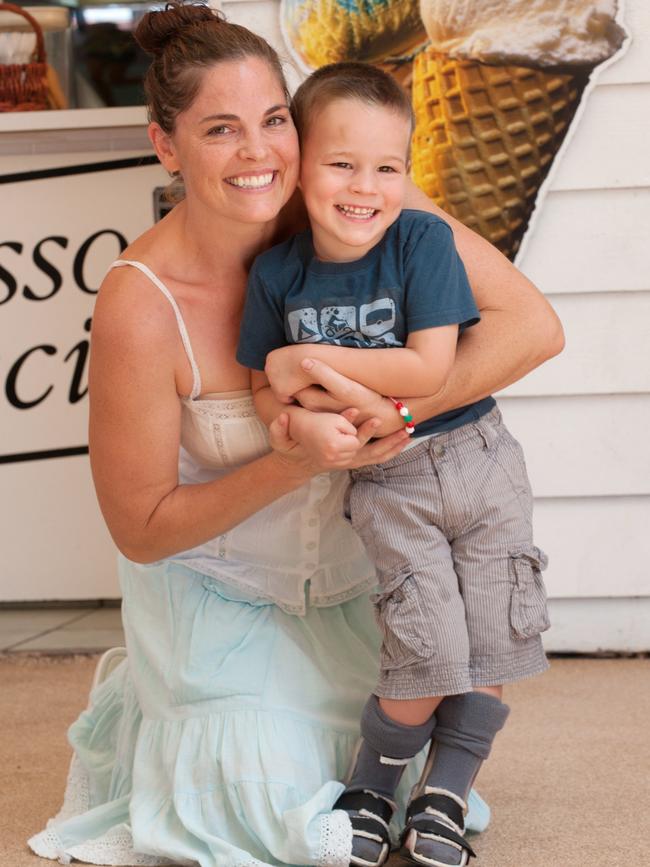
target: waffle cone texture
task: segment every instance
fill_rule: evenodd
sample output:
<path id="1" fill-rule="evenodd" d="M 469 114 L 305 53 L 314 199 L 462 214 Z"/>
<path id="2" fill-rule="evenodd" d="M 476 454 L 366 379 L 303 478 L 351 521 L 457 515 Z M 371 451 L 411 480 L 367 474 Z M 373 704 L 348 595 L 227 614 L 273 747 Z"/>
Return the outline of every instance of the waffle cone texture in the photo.
<path id="1" fill-rule="evenodd" d="M 281 17 L 283 31 L 292 49 L 308 67 L 315 69 L 327 64 L 351 59 L 373 61 L 404 52 L 425 40 L 426 36 L 419 9 L 419 0 L 394 0 L 388 3 L 383 0 L 282 0 Z"/>
<path id="2" fill-rule="evenodd" d="M 588 73 L 564 74 L 515 66 L 493 66 L 477 62 L 451 59 L 427 49 L 415 57 L 413 74 L 413 102 L 416 119 L 412 160 L 413 179 L 440 207 L 483 236 L 510 258 L 514 257 L 528 224 L 539 189 L 566 134 L 588 80 Z"/>

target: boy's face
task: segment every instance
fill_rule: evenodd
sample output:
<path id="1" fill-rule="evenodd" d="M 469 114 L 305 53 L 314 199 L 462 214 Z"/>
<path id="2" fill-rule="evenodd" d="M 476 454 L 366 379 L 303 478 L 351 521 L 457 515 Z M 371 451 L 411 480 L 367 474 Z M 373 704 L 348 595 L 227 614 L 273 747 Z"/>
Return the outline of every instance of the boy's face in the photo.
<path id="1" fill-rule="evenodd" d="M 403 205 L 408 169 L 407 157 L 410 137 L 410 125 L 407 119 L 390 108 L 368 104 L 355 99 L 337 99 L 324 106 L 310 122 L 302 147 L 300 183 L 312 226 L 316 255 L 323 260 L 348 261 L 360 258 L 381 240 L 386 230 L 398 217 Z"/>

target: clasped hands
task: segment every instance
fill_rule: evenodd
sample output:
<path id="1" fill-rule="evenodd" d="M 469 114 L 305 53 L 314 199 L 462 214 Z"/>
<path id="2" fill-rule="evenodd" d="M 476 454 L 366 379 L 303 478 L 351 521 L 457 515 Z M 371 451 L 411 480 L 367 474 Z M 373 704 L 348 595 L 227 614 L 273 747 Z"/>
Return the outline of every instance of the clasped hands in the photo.
<path id="1" fill-rule="evenodd" d="M 276 398 L 287 404 L 295 402 L 309 412 L 292 413 L 290 422 L 288 413 L 282 413 L 270 427 L 272 445 L 277 451 L 288 452 L 300 442 L 302 448 L 313 460 L 326 463 L 328 469 L 347 468 L 385 461 L 399 453 L 408 439 L 391 402 L 375 392 L 339 373 L 325 363 L 308 357 L 309 345 L 283 347 L 269 354 L 265 371 L 271 388 Z M 383 437 L 375 442 L 368 442 L 372 437 Z"/>

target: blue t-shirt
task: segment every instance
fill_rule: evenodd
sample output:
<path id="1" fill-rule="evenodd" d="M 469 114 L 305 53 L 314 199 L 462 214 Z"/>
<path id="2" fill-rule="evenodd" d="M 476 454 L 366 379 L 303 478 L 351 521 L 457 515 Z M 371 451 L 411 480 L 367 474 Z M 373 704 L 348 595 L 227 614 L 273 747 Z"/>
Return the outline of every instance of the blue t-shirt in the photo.
<path id="1" fill-rule="evenodd" d="M 326 262 L 315 257 L 310 230 L 300 234 L 258 256 L 250 272 L 237 356 L 240 364 L 263 371 L 267 354 L 274 349 L 293 343 L 319 343 L 364 348 L 405 347 L 409 332 L 458 323 L 461 329 L 477 323 L 480 318 L 462 262 L 456 251 L 451 230 L 447 223 L 432 214 L 405 209 L 378 243 L 363 258 L 349 262 Z M 429 419 L 417 425 L 416 436 L 452 429 L 478 418 L 494 406 L 492 397 Z"/>

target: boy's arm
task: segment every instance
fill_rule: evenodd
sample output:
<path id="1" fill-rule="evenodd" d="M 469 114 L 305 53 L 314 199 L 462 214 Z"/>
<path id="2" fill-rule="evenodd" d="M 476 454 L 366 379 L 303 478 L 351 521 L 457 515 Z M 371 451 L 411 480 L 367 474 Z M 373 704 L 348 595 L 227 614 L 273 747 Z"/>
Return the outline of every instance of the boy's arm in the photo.
<path id="1" fill-rule="evenodd" d="M 301 362 L 307 358 L 323 361 L 340 373 L 379 393 L 399 395 L 405 397 L 434 395 L 442 389 L 453 364 L 458 334 L 458 324 L 423 329 L 410 333 L 405 348 L 398 347 L 365 349 L 309 343 L 283 347 L 268 354 L 265 371 L 272 390 L 278 402 L 287 403 L 299 391 L 313 383 L 313 378 L 302 369 Z"/>
<path id="2" fill-rule="evenodd" d="M 288 416 L 287 438 L 300 446 L 309 458 L 318 462 L 340 460 L 360 460 L 360 465 L 372 462 L 374 456 L 378 461 L 388 459 L 388 453 L 372 455 L 368 451 L 373 445 L 360 448 L 360 434 L 364 437 L 373 436 L 379 425 L 379 420 L 371 418 L 365 420 L 358 430 L 353 423 L 359 413 L 355 410 L 348 410 L 343 413 L 313 413 L 296 404 L 287 406 L 276 399 L 272 392 L 265 374 L 256 370 L 251 370 L 251 385 L 256 411 L 261 420 L 269 427 L 282 414 Z M 396 439 L 389 457 L 394 456 L 400 448 L 400 441 Z"/>

